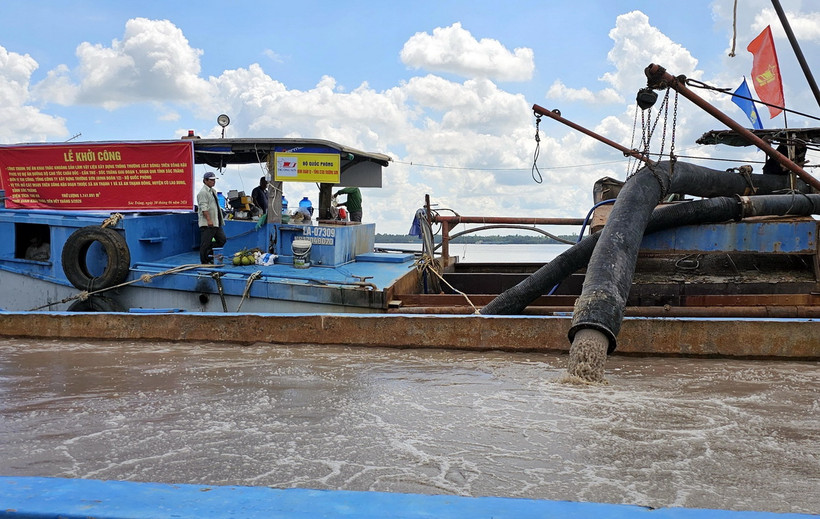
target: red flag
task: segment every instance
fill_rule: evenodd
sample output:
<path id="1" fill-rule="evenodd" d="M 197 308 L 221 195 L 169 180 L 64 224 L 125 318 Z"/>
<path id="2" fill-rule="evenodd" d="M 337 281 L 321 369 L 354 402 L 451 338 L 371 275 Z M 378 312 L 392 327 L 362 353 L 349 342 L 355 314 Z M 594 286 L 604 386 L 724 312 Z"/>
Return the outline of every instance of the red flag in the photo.
<path id="1" fill-rule="evenodd" d="M 768 26 L 748 45 L 747 50 L 753 54 L 752 78 L 755 90 L 762 101 L 779 106 L 785 106 L 782 83 L 776 52 L 770 26 Z M 769 106 L 769 111 L 772 119 L 781 113 L 783 109 Z"/>

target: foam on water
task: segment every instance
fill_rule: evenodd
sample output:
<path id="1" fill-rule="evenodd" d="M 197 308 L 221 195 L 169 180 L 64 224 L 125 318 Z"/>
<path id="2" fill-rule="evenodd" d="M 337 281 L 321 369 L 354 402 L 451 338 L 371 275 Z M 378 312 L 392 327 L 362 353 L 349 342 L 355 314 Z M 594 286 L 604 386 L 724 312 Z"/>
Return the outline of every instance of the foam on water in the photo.
<path id="1" fill-rule="evenodd" d="M 820 376 L 814 363 L 609 357 L 606 363 L 607 385 L 578 386 L 560 383 L 568 356 L 550 355 L 321 347 L 235 346 L 223 344 L 85 343 L 6 341 L 0 344 L 0 474 L 115 479 L 176 483 L 229 484 L 524 497 L 668 506 L 807 512 L 819 511 L 820 437 L 818 422 Z"/>

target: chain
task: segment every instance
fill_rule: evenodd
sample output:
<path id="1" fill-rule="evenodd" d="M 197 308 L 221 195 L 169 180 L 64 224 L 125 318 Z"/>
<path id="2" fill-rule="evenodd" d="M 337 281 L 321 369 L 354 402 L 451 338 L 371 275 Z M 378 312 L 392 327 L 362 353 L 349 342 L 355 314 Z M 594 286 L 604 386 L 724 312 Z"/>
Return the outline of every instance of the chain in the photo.
<path id="1" fill-rule="evenodd" d="M 627 179 L 631 177 L 637 169 L 637 165 L 641 162 L 630 154 L 629 156 L 627 166 L 626 177 Z M 631 137 L 630 142 L 630 147 L 633 151 L 637 151 L 634 146 L 635 144 L 635 137 L 637 125 L 639 107 L 636 102 L 635 111 L 633 119 L 633 125 Z"/>
<path id="2" fill-rule="evenodd" d="M 665 147 L 666 135 L 668 124 L 668 111 L 669 105 L 668 101 L 669 93 L 670 89 L 667 89 L 662 104 L 664 124 L 663 127 L 661 142 L 659 153 L 659 159 L 663 156 Z M 660 112 L 659 114 L 656 123 L 660 120 Z"/>
<path id="3" fill-rule="evenodd" d="M 668 108 L 669 88 L 667 88 L 664 98 L 658 110 L 658 114 L 652 124 L 652 119 L 651 108 L 641 111 L 642 140 L 641 144 L 642 148 L 642 153 L 648 160 L 650 156 L 650 149 L 651 139 L 654 133 L 662 115 L 668 114 Z M 627 180 L 633 176 L 639 168 L 640 162 L 636 162 L 635 170 L 628 175 Z M 662 154 L 665 140 L 666 124 L 665 122 L 661 148 Z M 648 162 L 647 165 L 652 166 Z M 666 122 L 666 117 L 663 118 Z"/>
<path id="4" fill-rule="evenodd" d="M 647 120 L 651 120 L 651 107 L 646 110 L 641 110 L 641 145 L 642 149 L 641 152 L 643 156 L 648 157 L 649 148 L 649 144 L 651 140 L 651 134 Z M 640 161 L 636 160 L 634 167 L 628 175 L 626 180 L 628 180 L 637 173 L 638 169 L 640 169 Z"/>
<path id="5" fill-rule="evenodd" d="M 678 107 L 679 93 L 676 91 L 674 99 L 673 118 L 671 133 L 670 150 L 669 154 L 670 160 L 670 177 L 674 177 L 674 167 L 678 158 L 675 154 L 675 144 L 676 130 L 678 111 Z"/>

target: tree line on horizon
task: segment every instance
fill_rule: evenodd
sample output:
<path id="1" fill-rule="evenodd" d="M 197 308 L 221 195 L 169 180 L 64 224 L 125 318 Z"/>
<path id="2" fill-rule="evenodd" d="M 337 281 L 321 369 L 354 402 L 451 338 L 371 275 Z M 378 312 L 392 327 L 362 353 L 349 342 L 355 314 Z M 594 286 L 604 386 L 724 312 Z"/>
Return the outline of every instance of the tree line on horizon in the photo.
<path id="1" fill-rule="evenodd" d="M 541 235 L 482 235 L 472 234 L 458 237 L 450 241 L 450 243 L 475 244 L 559 244 L 560 242 L 549 237 Z M 414 235 L 400 234 L 387 234 L 377 233 L 375 237 L 375 243 L 415 243 L 420 242 L 420 238 Z M 557 235 L 558 237 L 572 241 L 577 241 L 578 235 Z M 435 235 L 434 239 L 437 244 L 441 241 L 441 235 Z"/>

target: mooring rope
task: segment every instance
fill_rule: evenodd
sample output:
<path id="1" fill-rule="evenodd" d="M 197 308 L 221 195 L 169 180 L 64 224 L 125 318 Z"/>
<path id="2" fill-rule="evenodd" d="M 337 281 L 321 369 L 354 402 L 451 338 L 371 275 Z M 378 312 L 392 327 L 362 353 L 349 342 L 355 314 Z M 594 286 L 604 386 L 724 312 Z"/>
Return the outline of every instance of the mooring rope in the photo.
<path id="1" fill-rule="evenodd" d="M 101 225 L 102 228 L 105 228 L 109 226 L 113 226 L 123 219 L 123 215 L 120 213 L 114 213 L 104 220 Z"/>
<path id="2" fill-rule="evenodd" d="M 149 283 L 153 278 L 169 274 L 181 272 L 188 270 L 200 268 L 208 268 L 221 267 L 209 264 L 188 264 L 174 267 L 164 271 L 153 274 L 144 274 L 138 278 L 109 287 L 103 288 L 93 291 L 82 291 L 75 295 L 65 298 L 62 301 L 52 302 L 26 311 L 35 311 L 52 306 L 69 302 L 78 299 L 82 301 L 86 300 L 91 296 L 138 282 Z"/>
<path id="3" fill-rule="evenodd" d="M 480 314 L 479 310 L 465 293 L 455 288 L 444 279 L 439 273 L 434 265 L 432 260 L 428 255 L 424 255 L 416 260 L 415 259 L 414 266 L 423 273 L 425 270 L 431 272 L 443 282 L 451 289 L 464 297 L 468 303 L 473 309 L 476 315 Z"/>
<path id="4" fill-rule="evenodd" d="M 246 297 L 248 297 L 250 290 L 254 280 L 261 278 L 262 270 L 257 270 L 249 276 L 241 299 L 237 308 L 236 312 L 239 312 Z"/>

